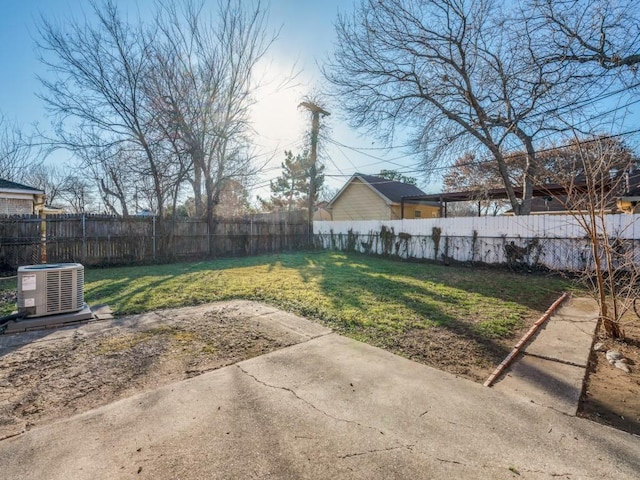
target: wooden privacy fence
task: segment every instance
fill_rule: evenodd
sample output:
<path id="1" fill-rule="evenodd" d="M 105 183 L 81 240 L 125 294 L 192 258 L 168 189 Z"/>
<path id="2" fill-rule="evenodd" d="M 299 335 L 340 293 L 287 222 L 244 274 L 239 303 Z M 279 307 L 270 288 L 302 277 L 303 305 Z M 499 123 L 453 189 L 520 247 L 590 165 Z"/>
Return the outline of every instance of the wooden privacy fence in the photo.
<path id="1" fill-rule="evenodd" d="M 534 215 L 513 217 L 476 217 L 383 221 L 314 221 L 314 245 L 319 248 L 394 256 L 402 258 L 424 259 L 447 263 L 452 262 L 473 263 L 568 271 L 583 271 L 592 268 L 593 258 L 590 241 L 576 219 L 568 215 Z M 619 258 L 623 257 L 636 265 L 640 264 L 640 215 L 607 215 L 605 225 L 606 233 L 611 239 L 615 239 Z"/>
<path id="2" fill-rule="evenodd" d="M 163 261 L 258 254 L 277 252 L 308 247 L 311 243 L 306 213 L 297 211 L 272 214 L 257 214 L 234 218 L 216 218 L 210 228 L 205 220 L 180 219 L 173 222 L 169 220 L 161 221 L 152 216 L 118 217 L 86 214 L 46 216 L 46 220 L 36 216 L 0 217 L 0 271 L 14 271 L 18 266 L 40 263 L 45 256 L 48 263 L 69 262 L 79 262 L 85 265 L 103 265 L 149 263 Z"/>

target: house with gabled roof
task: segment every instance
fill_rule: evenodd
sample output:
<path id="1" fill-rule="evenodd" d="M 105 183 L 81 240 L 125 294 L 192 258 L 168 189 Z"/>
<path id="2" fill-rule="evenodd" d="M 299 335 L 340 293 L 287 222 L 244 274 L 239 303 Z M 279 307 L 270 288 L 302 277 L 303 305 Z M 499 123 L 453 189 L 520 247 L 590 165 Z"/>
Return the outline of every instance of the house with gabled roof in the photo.
<path id="1" fill-rule="evenodd" d="M 42 190 L 0 178 L 0 215 L 20 215 L 39 214 L 45 206 L 45 192 Z"/>
<path id="2" fill-rule="evenodd" d="M 418 200 L 403 201 L 405 197 L 412 197 L 425 195 L 423 191 L 414 185 L 375 176 L 355 173 L 346 183 L 328 204 L 327 209 L 331 212 L 332 220 L 394 220 L 404 218 L 433 218 L 439 216 L 439 203 L 430 201 Z"/>

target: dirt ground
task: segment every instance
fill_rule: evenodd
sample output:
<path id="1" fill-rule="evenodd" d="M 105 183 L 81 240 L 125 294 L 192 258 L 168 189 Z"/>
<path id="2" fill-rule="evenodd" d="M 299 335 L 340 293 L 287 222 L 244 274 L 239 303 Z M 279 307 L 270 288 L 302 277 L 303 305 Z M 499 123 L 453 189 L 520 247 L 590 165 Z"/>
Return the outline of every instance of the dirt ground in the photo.
<path id="1" fill-rule="evenodd" d="M 603 342 L 605 348 L 599 352 L 592 351 L 585 387 L 580 404 L 579 415 L 597 422 L 623 430 L 636 435 L 640 435 L 640 321 L 634 318 L 626 322 L 623 328 L 625 332 L 625 340 L 610 340 L 599 334 L 595 342 Z M 610 364 L 605 357 L 605 351 L 611 349 L 618 350 L 628 359 L 628 363 L 631 373 L 626 373 Z"/>
<path id="2" fill-rule="evenodd" d="M 250 302 L 223 302 L 219 304 L 163 311 L 55 330 L 44 330 L 4 336 L 0 356 L 0 440 L 20 433 L 32 427 L 68 417 L 131 395 L 219 368 L 299 342 L 301 338 L 274 327 L 259 318 L 267 311 L 275 309 Z"/>

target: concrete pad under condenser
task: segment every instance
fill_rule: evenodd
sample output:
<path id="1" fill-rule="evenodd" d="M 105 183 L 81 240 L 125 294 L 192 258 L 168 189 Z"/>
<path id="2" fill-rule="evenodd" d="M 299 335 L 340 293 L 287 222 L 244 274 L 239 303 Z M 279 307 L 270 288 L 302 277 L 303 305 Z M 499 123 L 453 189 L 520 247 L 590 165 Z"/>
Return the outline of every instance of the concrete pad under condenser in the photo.
<path id="1" fill-rule="evenodd" d="M 87 321 L 94 317 L 89 305 L 85 304 L 83 308 L 76 312 L 63 313 L 52 315 L 33 317 L 29 317 L 8 323 L 4 332 L 6 334 L 21 332 L 46 328 L 76 324 Z"/>

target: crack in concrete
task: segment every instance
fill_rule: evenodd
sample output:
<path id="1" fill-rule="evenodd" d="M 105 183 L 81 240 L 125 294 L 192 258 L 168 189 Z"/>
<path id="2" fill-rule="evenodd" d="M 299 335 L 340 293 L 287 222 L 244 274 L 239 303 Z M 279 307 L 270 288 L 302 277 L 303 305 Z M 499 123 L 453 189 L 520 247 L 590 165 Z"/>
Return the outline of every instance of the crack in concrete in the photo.
<path id="1" fill-rule="evenodd" d="M 412 444 L 402 445 L 380 449 L 374 449 L 362 452 L 352 453 L 343 455 L 339 455 L 338 458 L 343 459 L 359 456 L 396 450 L 401 449 L 406 449 L 412 452 L 412 448 L 416 445 Z"/>
<path id="2" fill-rule="evenodd" d="M 439 462 L 454 464 L 474 468 L 483 468 L 504 469 L 520 475 L 520 472 L 533 473 L 538 473 L 551 476 L 552 477 L 569 477 L 573 474 L 569 473 L 561 473 L 549 472 L 541 470 L 528 469 L 516 468 L 512 466 L 507 467 L 503 465 L 499 465 L 485 464 L 482 465 L 474 463 L 468 463 L 452 460 L 435 457 Z"/>
<path id="3" fill-rule="evenodd" d="M 581 368 L 585 370 L 587 366 L 583 364 L 578 364 L 578 363 L 549 356 L 539 354 L 531 353 L 524 351 L 523 355 L 529 356 L 545 360 Z"/>
<path id="4" fill-rule="evenodd" d="M 552 477 L 569 477 L 574 474 L 568 473 L 550 473 L 545 471 L 539 470 L 523 469 L 519 469 L 519 471 L 529 473 L 539 473 L 551 476 Z"/>
<path id="5" fill-rule="evenodd" d="M 558 413 L 571 418 L 575 417 L 575 414 L 570 414 L 564 411 L 558 409 L 552 406 L 546 405 L 535 401 L 530 399 L 529 402 L 535 405 L 540 407 L 549 409 L 554 411 Z M 576 410 L 578 406 L 579 405 L 576 405 Z"/>
<path id="6" fill-rule="evenodd" d="M 553 321 L 557 322 L 578 323 L 582 323 L 586 324 L 597 320 L 597 316 L 584 318 L 586 317 L 583 315 L 573 315 L 564 314 L 554 317 Z"/>
<path id="7" fill-rule="evenodd" d="M 334 420 L 351 424 L 376 431 L 383 435 L 386 435 L 383 431 L 375 427 L 363 424 L 354 420 L 350 420 L 335 416 L 319 408 L 309 401 L 301 397 L 291 388 L 280 386 L 270 384 L 259 379 L 258 378 L 242 368 L 238 363 L 236 367 L 243 373 L 254 380 L 256 382 L 264 386 L 271 388 L 285 391 L 290 393 L 296 398 L 318 412 Z"/>
<path id="8" fill-rule="evenodd" d="M 448 463 L 460 465 L 468 466 L 468 465 L 462 462 L 457 461 L 453 460 L 449 460 L 440 458 L 439 457 L 435 457 L 436 459 L 437 460 L 444 463 Z"/>
<path id="9" fill-rule="evenodd" d="M 26 428 L 21 431 L 14 433 L 9 434 L 2 437 L 0 437 L 0 442 L 1 442 L 8 439 L 22 435 L 28 431 Z"/>

